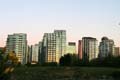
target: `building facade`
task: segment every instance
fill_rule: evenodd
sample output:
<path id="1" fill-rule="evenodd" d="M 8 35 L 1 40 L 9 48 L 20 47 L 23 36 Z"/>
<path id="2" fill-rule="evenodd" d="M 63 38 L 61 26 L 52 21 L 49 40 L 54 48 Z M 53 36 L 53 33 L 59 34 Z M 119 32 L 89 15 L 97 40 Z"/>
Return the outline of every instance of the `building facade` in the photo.
<path id="1" fill-rule="evenodd" d="M 9 53 L 14 51 L 16 55 L 16 57 L 17 57 L 19 62 L 22 64 L 26 64 L 27 62 L 27 35 L 22 33 L 17 33 L 19 34 L 15 33 L 17 34 L 8 35 L 7 41 L 6 44 L 6 53 L 9 54 Z"/>
<path id="2" fill-rule="evenodd" d="M 114 55 L 115 56 L 117 57 L 120 56 L 120 47 L 115 47 L 114 50 L 115 50 Z"/>
<path id="3" fill-rule="evenodd" d="M 67 53 L 72 54 L 77 54 L 76 51 L 76 43 L 74 42 L 68 42 L 67 49 Z"/>
<path id="4" fill-rule="evenodd" d="M 38 45 L 39 45 L 38 58 L 38 63 L 41 64 L 42 64 L 42 57 L 43 59 L 42 54 L 42 41 L 40 41 Z"/>
<path id="5" fill-rule="evenodd" d="M 98 58 L 98 42 L 96 38 L 88 37 L 83 37 L 82 40 L 82 54 L 83 52 L 82 57 L 84 61 L 89 61 L 93 59 Z"/>
<path id="6" fill-rule="evenodd" d="M 32 56 L 31 60 L 32 58 L 31 63 L 34 64 L 38 63 L 38 59 L 39 55 L 38 57 L 39 53 L 39 45 L 37 44 L 33 45 L 31 47 L 31 56 L 32 54 L 31 58 Z"/>
<path id="7" fill-rule="evenodd" d="M 78 43 L 78 57 L 81 61 L 82 59 L 82 40 L 79 40 Z"/>
<path id="8" fill-rule="evenodd" d="M 41 51 L 42 55 L 41 53 L 42 59 L 43 64 L 45 62 L 57 62 L 58 64 L 60 57 L 61 59 L 61 55 L 62 57 L 65 53 L 66 55 L 66 31 L 64 30 L 55 30 L 54 33 L 45 33 L 43 38 L 42 47 L 42 53 Z"/>
<path id="9" fill-rule="evenodd" d="M 108 37 L 103 37 L 101 40 L 99 47 L 99 57 L 102 58 L 110 56 L 113 56 L 114 54 L 114 41 L 110 39 L 106 38 Z"/>
<path id="10" fill-rule="evenodd" d="M 31 48 L 31 46 L 27 46 L 27 63 L 31 63 L 32 59 Z"/>

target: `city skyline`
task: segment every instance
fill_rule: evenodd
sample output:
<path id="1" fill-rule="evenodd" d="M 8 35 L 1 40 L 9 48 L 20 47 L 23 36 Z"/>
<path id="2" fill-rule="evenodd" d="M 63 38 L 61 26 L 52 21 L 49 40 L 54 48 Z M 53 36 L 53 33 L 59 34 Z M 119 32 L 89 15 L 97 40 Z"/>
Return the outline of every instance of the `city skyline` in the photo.
<path id="1" fill-rule="evenodd" d="M 18 58 L 18 61 L 22 64 L 24 65 L 25 64 L 28 62 L 35 64 L 39 62 L 41 64 L 48 62 L 55 62 L 59 63 L 60 60 L 62 56 L 65 56 L 67 54 L 76 55 L 74 56 L 79 56 L 78 58 L 83 60 L 86 61 L 90 61 L 94 59 L 101 58 L 101 59 L 110 56 L 119 56 L 120 51 L 119 49 L 120 47 L 116 47 L 113 40 L 107 37 L 102 37 L 99 46 L 98 43 L 99 43 L 97 39 L 92 37 L 83 37 L 82 40 L 79 40 L 78 45 L 78 47 L 77 47 L 75 42 L 66 42 L 66 30 L 54 30 L 54 32 L 52 33 L 44 33 L 43 39 L 38 44 L 32 45 L 31 46 L 27 45 L 27 34 L 23 33 L 19 33 L 9 34 L 7 38 L 6 47 L 6 54 L 8 54 L 12 52 L 15 53 Z M 78 53 L 77 51 L 78 49 Z"/>
<path id="2" fill-rule="evenodd" d="M 27 33 L 28 37 L 28 44 L 35 44 L 42 40 L 44 33 L 50 33 L 55 29 L 59 29 L 66 30 L 67 32 L 67 39 L 68 43 L 70 41 L 77 42 L 83 38 L 81 37 L 88 37 L 88 36 L 97 38 L 98 41 L 101 42 L 100 41 L 103 36 L 107 36 L 109 38 L 113 39 L 115 42 L 116 46 L 120 46 L 119 33 L 120 35 L 120 28 L 119 24 L 120 20 L 120 13 L 119 9 L 120 7 L 119 5 L 120 1 L 118 0 L 114 1 L 116 0 L 62 0 L 58 1 L 52 0 L 51 1 L 47 0 L 34 0 L 36 1 L 28 0 L 22 0 L 18 1 L 14 0 L 8 1 L 10 0 L 6 0 L 4 1 L 0 1 L 0 29 L 0 46 L 5 46 L 6 42 L 6 39 L 8 34 L 19 33 Z"/>

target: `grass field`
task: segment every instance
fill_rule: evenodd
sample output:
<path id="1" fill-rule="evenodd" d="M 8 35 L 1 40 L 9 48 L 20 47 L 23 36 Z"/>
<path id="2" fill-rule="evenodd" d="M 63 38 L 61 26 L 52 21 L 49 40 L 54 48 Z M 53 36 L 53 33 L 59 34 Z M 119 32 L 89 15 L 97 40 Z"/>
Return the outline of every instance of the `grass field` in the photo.
<path id="1" fill-rule="evenodd" d="M 11 80 L 118 80 L 116 79 L 120 80 L 120 68 L 110 68 L 94 67 L 18 67 L 18 69 L 17 67 L 11 75 Z"/>

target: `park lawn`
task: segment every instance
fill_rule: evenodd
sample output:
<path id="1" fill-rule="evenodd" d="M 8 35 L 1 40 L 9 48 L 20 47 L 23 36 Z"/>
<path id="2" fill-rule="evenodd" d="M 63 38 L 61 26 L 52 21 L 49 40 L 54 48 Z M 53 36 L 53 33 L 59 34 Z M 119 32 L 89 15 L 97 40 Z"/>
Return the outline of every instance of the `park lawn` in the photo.
<path id="1" fill-rule="evenodd" d="M 15 69 L 11 75 L 11 80 L 66 80 L 64 79 L 68 80 L 72 79 L 71 80 L 75 79 L 78 80 L 75 78 L 82 78 L 86 77 L 84 78 L 88 77 L 86 78 L 93 77 L 98 77 L 106 75 L 104 76 L 110 76 L 114 73 L 116 72 L 120 72 L 120 68 L 114 68 L 98 67 L 41 67 L 37 66 L 39 67 L 19 67 L 15 68 Z"/>

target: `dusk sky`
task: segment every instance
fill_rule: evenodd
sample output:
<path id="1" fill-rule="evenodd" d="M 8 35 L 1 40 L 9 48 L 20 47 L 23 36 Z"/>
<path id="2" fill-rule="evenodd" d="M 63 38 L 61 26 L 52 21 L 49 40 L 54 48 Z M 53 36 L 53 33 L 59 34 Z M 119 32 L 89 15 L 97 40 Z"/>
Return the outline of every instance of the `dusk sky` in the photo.
<path id="1" fill-rule="evenodd" d="M 114 40 L 117 46 L 120 46 L 120 0 L 0 0 L 0 46 L 5 46 L 6 40 L 8 34 L 19 33 L 27 33 L 28 36 L 28 40 L 29 44 L 34 44 L 39 42 L 40 41 L 41 41 L 43 34 L 46 33 L 53 32 L 55 28 L 56 29 L 63 29 L 67 30 L 67 37 L 68 41 L 74 41 L 76 42 L 85 36 L 95 37 L 96 38 L 100 41 L 101 37 L 106 36 Z"/>

